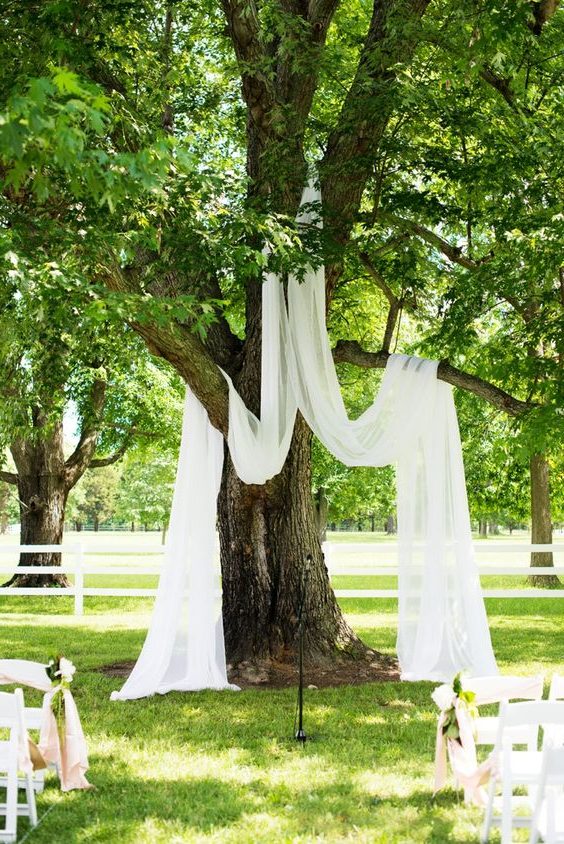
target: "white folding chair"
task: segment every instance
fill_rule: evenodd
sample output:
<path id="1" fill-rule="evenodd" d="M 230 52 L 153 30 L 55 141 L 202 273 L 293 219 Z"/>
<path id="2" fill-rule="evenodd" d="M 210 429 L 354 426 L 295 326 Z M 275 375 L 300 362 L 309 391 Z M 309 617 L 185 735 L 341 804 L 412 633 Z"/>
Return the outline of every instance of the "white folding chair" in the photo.
<path id="1" fill-rule="evenodd" d="M 0 742 L 0 771 L 6 775 L 6 802 L 0 805 L 0 815 L 5 815 L 5 825 L 4 830 L 0 830 L 0 842 L 15 842 L 17 838 L 17 816 L 28 816 L 31 826 L 37 826 L 37 815 L 32 777 L 30 773 L 25 773 L 24 782 L 25 782 L 26 802 L 20 803 L 18 799 L 18 761 L 20 744 L 27 742 L 27 732 L 25 728 L 23 694 L 21 689 L 17 689 L 12 693 L 0 692 L 0 728 L 9 730 L 9 738 Z"/>
<path id="2" fill-rule="evenodd" d="M 538 784 L 531 823 L 530 844 L 537 844 L 540 838 L 547 844 L 564 844 L 564 747 L 555 748 L 547 745 L 544 750 L 540 777 Z"/>
<path id="3" fill-rule="evenodd" d="M 543 694 L 544 674 L 531 677 L 511 676 L 487 676 L 467 679 L 463 681 L 464 689 L 474 691 L 476 695 L 476 702 L 478 706 L 506 701 L 531 700 L 540 700 Z M 494 716 L 479 716 L 474 723 L 476 745 L 495 745 L 499 724 L 499 715 Z M 538 726 L 525 724 L 514 727 L 513 733 L 513 743 L 525 745 L 531 750 L 537 750 Z"/>
<path id="4" fill-rule="evenodd" d="M 512 745 L 521 743 L 519 738 L 513 739 L 517 735 L 516 726 L 535 726 L 537 733 L 539 727 L 564 726 L 564 701 L 541 701 L 513 703 L 502 702 L 498 730 L 493 753 L 493 757 L 496 769 L 492 775 L 490 782 L 481 841 L 487 843 L 492 825 L 501 826 L 502 844 L 511 844 L 513 827 L 530 827 L 531 817 L 515 815 L 515 810 L 521 808 L 530 808 L 530 797 L 514 797 L 513 792 L 516 786 L 524 786 L 528 789 L 534 788 L 539 779 L 543 752 L 529 748 L 524 751 L 515 751 Z M 496 787 L 501 784 L 501 801 L 496 800 Z"/>
<path id="5" fill-rule="evenodd" d="M 0 685 L 4 685 L 16 683 L 46 692 L 52 684 L 47 675 L 45 664 L 28 660 L 16 659 L 0 659 Z M 43 717 L 42 707 L 29 707 L 25 706 L 25 723 L 28 730 L 39 732 L 41 728 Z M 44 790 L 46 769 L 42 769 L 34 772 L 33 782 L 36 793 L 40 793 Z M 0 778 L 0 786 L 2 781 Z"/>

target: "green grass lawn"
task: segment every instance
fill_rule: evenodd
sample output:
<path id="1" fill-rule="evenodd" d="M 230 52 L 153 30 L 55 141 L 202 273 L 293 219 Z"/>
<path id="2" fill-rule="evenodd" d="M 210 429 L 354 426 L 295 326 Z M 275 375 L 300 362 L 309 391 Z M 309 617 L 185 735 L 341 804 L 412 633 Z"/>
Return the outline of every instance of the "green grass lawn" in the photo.
<path id="1" fill-rule="evenodd" d="M 147 842 L 382 842 L 388 844 L 415 842 L 478 842 L 481 811 L 463 804 L 459 793 L 450 788 L 432 799 L 432 776 L 436 711 L 429 697 L 434 683 L 391 683 L 308 691 L 306 695 L 306 729 L 313 739 L 301 748 L 292 739 L 296 690 L 180 693 L 138 701 L 110 703 L 109 693 L 122 684 L 99 673 L 101 665 L 135 658 L 144 639 L 152 602 L 146 599 L 86 598 L 86 616 L 76 620 L 72 615 L 72 598 L 0 598 L 1 655 L 41 660 L 60 650 L 79 667 L 74 690 L 90 749 L 90 777 L 96 791 L 61 795 L 53 778 L 38 801 L 42 824 L 26 839 L 31 842 L 115 842 L 137 844 Z M 561 599 L 492 600 L 486 601 L 496 655 L 502 672 L 520 673 L 564 671 L 564 618 Z M 390 653 L 395 649 L 396 601 L 348 599 L 341 602 L 349 620 L 369 645 Z M 360 587 L 362 579 L 343 577 L 336 584 L 343 588 Z M 27 703 L 39 702 L 40 695 L 28 692 Z M 26 822 L 19 820 L 22 837 L 26 834 Z"/>

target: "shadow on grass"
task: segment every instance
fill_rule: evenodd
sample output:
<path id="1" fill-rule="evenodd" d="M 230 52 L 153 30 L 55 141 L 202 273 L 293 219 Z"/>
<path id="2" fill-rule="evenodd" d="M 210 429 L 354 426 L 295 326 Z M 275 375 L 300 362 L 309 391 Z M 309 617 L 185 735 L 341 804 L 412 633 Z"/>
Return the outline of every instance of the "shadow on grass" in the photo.
<path id="1" fill-rule="evenodd" d="M 144 627 L 116 627 L 140 620 L 108 616 L 116 626 L 76 624 L 66 618 L 26 616 L 20 620 L 8 616 L 2 630 L 2 655 L 41 660 L 61 651 L 80 667 L 73 688 L 91 751 L 91 778 L 98 791 L 60 796 L 48 789 L 40 799 L 43 812 L 54 801 L 56 806 L 33 836 L 34 842 L 92 842 L 199 841 L 216 836 L 223 841 L 346 841 L 358 829 L 358 841 L 388 844 L 419 842 L 477 842 L 481 813 L 463 806 L 453 791 L 431 799 L 436 711 L 430 699 L 433 683 L 382 683 L 334 689 L 305 690 L 305 729 L 313 739 L 303 749 L 293 739 L 296 689 L 177 693 L 136 701 L 110 703 L 109 696 L 123 681 L 106 677 L 95 669 L 112 662 L 136 658 L 147 633 Z M 523 600 L 519 608 L 501 600 L 488 603 L 495 650 L 503 668 L 523 673 L 528 665 L 545 663 L 549 672 L 564 662 L 560 603 L 556 600 Z M 362 620 L 362 635 L 386 637 L 388 620 L 381 616 L 371 628 L 365 615 Z M 38 702 L 26 692 L 30 705 Z M 55 605 L 67 599 L 50 599 Z"/>
<path id="2" fill-rule="evenodd" d="M 65 844 L 77 842 L 119 842 L 125 844 L 142 841 L 202 841 L 204 836 L 224 840 L 261 842 L 329 840 L 333 841 L 358 840 L 390 844 L 464 842 L 477 842 L 476 810 L 462 809 L 462 825 L 459 800 L 452 792 L 447 792 L 434 801 L 427 792 L 417 791 L 406 797 L 391 797 L 340 783 L 311 788 L 306 792 L 297 794 L 291 782 L 272 787 L 257 779 L 244 784 L 226 783 L 210 776 L 196 779 L 165 780 L 151 777 L 149 767 L 146 778 L 133 777 L 125 765 L 112 758 L 98 759 L 94 755 L 93 764 L 99 771 L 97 791 L 69 794 L 60 800 L 34 835 L 37 842 L 58 841 L 63 829 Z"/>
<path id="3" fill-rule="evenodd" d="M 96 791 L 74 792 L 63 796 L 33 836 L 34 840 L 65 843 L 91 841 L 118 842 L 138 842 L 140 828 L 145 827 L 149 835 L 152 828 L 170 831 L 170 840 L 186 840 L 173 837 L 179 833 L 204 833 L 231 826 L 252 806 L 245 797 L 245 788 L 210 777 L 179 781 L 152 778 L 149 765 L 146 778 L 133 777 L 126 767 L 110 757 L 100 759 L 93 753 L 91 763 L 96 773 Z"/>

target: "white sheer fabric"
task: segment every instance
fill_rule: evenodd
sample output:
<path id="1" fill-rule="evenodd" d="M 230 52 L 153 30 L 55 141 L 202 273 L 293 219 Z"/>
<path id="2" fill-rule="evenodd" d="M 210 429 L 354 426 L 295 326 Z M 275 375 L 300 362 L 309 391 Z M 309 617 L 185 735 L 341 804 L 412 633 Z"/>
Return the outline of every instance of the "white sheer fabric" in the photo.
<path id="1" fill-rule="evenodd" d="M 262 292 L 261 406 L 260 420 L 246 407 L 228 375 L 223 373 L 229 385 L 229 422 L 228 443 L 232 461 L 241 480 L 248 484 L 261 484 L 280 472 L 288 452 L 297 408 L 291 384 L 289 369 L 289 340 L 283 288 L 276 275 L 268 274 L 264 282 Z"/>
<path id="2" fill-rule="evenodd" d="M 349 421 L 341 394 L 325 323 L 325 282 L 323 269 L 310 273 L 303 284 L 291 277 L 288 290 L 290 339 L 293 352 L 291 372 L 297 403 L 308 424 L 328 449 L 346 465 L 397 466 L 397 492 L 399 563 L 399 615 L 397 648 L 403 679 L 449 680 L 463 668 L 473 674 L 497 672 L 476 565 L 474 561 L 459 432 L 451 387 L 436 378 L 438 362 L 400 355 L 389 357 L 381 387 L 373 404 L 357 419 Z"/>
<path id="3" fill-rule="evenodd" d="M 261 420 L 250 414 L 230 383 L 230 449 L 239 476 L 246 482 L 263 483 L 281 469 L 290 439 L 283 426 L 293 423 L 296 405 L 318 438 L 345 465 L 397 466 L 399 573 L 399 614 L 397 648 L 403 680 L 449 680 L 461 669 L 473 674 L 497 673 L 473 550 L 458 425 L 451 387 L 437 379 L 437 362 L 399 355 L 390 355 L 380 390 L 373 404 L 355 421 L 348 418 L 335 369 L 325 321 L 325 280 L 323 268 L 309 271 L 303 281 L 289 277 L 287 313 L 281 284 L 270 276 L 263 290 L 263 308 L 268 317 L 263 326 L 263 374 L 273 385 L 289 375 L 293 392 L 264 393 L 261 397 Z M 301 203 L 319 202 L 319 194 L 307 188 Z M 309 212 L 299 217 L 304 224 L 318 224 Z M 265 357 L 273 363 L 272 370 L 265 369 Z M 279 363 L 284 369 L 284 378 L 280 379 Z"/>
<path id="4" fill-rule="evenodd" d="M 120 691 L 112 693 L 112 700 L 133 699 L 174 690 L 185 690 L 237 688 L 227 682 L 218 567 L 215 560 L 216 503 L 223 464 L 223 436 L 210 424 L 206 411 L 188 388 L 184 412 L 182 436 L 166 552 L 150 627 L 140 656 L 131 674 Z"/>
<path id="5" fill-rule="evenodd" d="M 349 419 L 343 402 L 326 328 L 324 270 L 309 270 L 302 282 L 289 277 L 287 311 L 283 288 L 276 276 L 268 275 L 263 287 L 261 419 L 248 410 L 225 372 L 229 388 L 229 449 L 239 477 L 246 483 L 261 484 L 279 472 L 288 453 L 297 406 L 316 435 L 333 454 L 349 466 L 397 464 L 399 571 L 399 615 L 397 648 L 403 679 L 449 680 L 461 669 L 478 676 L 497 673 L 472 545 L 459 433 L 451 387 L 437 380 L 437 362 L 391 354 L 376 401 L 356 420 Z M 149 633 L 138 662 L 123 689 L 112 697 L 123 699 L 176 689 L 227 688 L 220 602 L 216 598 L 219 576 L 213 565 L 216 504 L 223 457 L 222 437 L 210 424 L 203 407 L 188 390 L 181 449 L 166 559 Z M 319 202 L 319 194 L 307 188 L 301 202 Z M 298 217 L 303 224 L 319 224 L 309 212 Z"/>

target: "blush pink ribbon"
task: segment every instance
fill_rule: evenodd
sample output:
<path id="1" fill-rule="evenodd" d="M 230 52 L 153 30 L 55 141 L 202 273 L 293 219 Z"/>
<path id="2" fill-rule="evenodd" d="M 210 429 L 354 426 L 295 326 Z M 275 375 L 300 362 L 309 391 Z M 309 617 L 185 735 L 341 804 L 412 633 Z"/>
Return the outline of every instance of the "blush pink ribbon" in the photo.
<path id="1" fill-rule="evenodd" d="M 495 769 L 495 760 L 491 754 L 483 763 L 478 765 L 476 753 L 476 749 L 471 719 L 464 705 L 456 700 L 455 707 L 460 734 L 459 739 L 448 738 L 443 733 L 443 727 L 445 719 L 445 713 L 441 712 L 437 726 L 435 757 L 435 781 L 434 794 L 445 786 L 447 775 L 447 755 L 456 782 L 464 789 L 464 802 L 482 806 L 486 805 L 486 793 L 484 787 Z"/>
<path id="2" fill-rule="evenodd" d="M 60 776 L 61 790 L 65 792 L 76 789 L 87 789 L 92 787 L 85 777 L 85 773 L 88 769 L 87 747 L 78 712 L 72 693 L 67 689 L 63 690 L 65 717 L 65 727 L 64 738 L 62 743 L 51 703 L 56 690 L 53 686 L 42 665 L 24 660 L 0 660 L 0 685 L 12 684 L 28 686 L 45 692 L 43 703 L 39 742 L 37 746 L 45 762 L 56 765 Z M 26 741 L 20 748 L 20 767 L 25 771 L 30 770 L 31 764 L 28 745 Z"/>
<path id="3" fill-rule="evenodd" d="M 442 732 L 446 714 L 442 711 L 438 719 L 435 752 L 435 794 L 445 785 L 447 777 L 447 756 L 456 782 L 464 789 L 465 802 L 481 806 L 485 806 L 486 796 L 484 786 L 497 769 L 497 760 L 493 753 L 483 762 L 478 765 L 472 720 L 464 704 L 456 700 L 455 707 L 460 733 L 460 739 L 447 738 Z M 533 677 L 496 676 L 464 679 L 463 686 L 465 690 L 474 691 L 476 695 L 476 706 L 498 702 L 504 699 L 536 699 L 542 696 L 544 676 L 538 675 Z"/>

